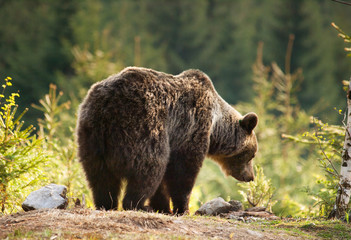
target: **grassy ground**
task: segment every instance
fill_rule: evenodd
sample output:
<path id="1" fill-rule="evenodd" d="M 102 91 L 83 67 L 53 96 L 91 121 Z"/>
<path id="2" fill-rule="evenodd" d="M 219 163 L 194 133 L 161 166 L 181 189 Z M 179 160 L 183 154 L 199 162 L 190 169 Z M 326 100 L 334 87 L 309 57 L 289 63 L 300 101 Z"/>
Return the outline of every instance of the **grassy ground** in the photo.
<path id="1" fill-rule="evenodd" d="M 89 209 L 75 209 L 71 210 L 52 210 L 23 212 L 11 215 L 0 217 L 0 239 L 22 239 L 26 238 L 41 239 L 202 239 L 243 239 L 247 240 L 252 239 L 351 239 L 351 229 L 349 224 L 338 221 L 331 221 L 304 219 L 290 219 L 270 220 L 255 218 L 247 218 L 243 221 L 214 217 L 192 216 L 170 216 L 154 213 L 150 213 L 131 211 L 97 211 Z"/>

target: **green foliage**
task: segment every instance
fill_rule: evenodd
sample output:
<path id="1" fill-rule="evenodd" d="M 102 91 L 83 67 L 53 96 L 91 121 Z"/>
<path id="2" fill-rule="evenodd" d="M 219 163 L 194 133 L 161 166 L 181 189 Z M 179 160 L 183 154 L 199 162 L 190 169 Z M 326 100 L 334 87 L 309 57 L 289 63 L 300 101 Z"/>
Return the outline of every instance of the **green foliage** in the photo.
<path id="1" fill-rule="evenodd" d="M 29 172 L 7 177 L 8 186 L 0 191 L 11 193 L 12 200 L 2 197 L 7 203 L 5 211 L 16 204 L 31 187 L 24 187 L 23 182 L 32 184 L 42 172 L 50 181 L 68 185 L 72 196 L 79 197 L 81 193 L 88 193 L 82 171 L 75 156 L 76 150 L 74 139 L 75 114 L 79 103 L 91 84 L 119 71 L 125 66 L 138 65 L 176 74 L 187 68 L 200 68 L 210 76 L 221 96 L 233 104 L 239 101 L 250 102 L 237 104 L 236 108 L 243 113 L 253 111 L 258 113 L 260 121 L 256 131 L 260 148 L 255 161 L 260 165 L 276 190 L 277 202 L 273 209 L 277 214 L 294 215 L 306 210 L 311 203 L 318 203 L 321 212 L 326 212 L 332 200 L 336 175 L 328 173 L 335 171 L 327 159 L 334 163 L 338 156 L 338 134 L 325 125 L 314 137 L 313 133 L 302 135 L 308 128 L 308 115 L 300 105 L 320 116 L 327 117 L 328 122 L 335 121 L 334 114 L 324 115 L 319 113 L 345 100 L 335 81 L 343 79 L 349 70 L 350 60 L 340 62 L 342 51 L 339 47 L 328 24 L 333 18 L 347 29 L 351 27 L 349 9 L 325 0 L 282 1 L 278 3 L 272 0 L 222 1 L 217 0 L 175 1 L 166 0 L 144 1 L 100 1 L 96 0 L 70 1 L 19 0 L 0 2 L 0 52 L 0 71 L 16 77 L 21 94 L 18 112 L 22 112 L 23 106 L 36 102 L 45 94 L 48 83 L 54 82 L 68 95 L 62 96 L 51 86 L 49 94 L 42 99 L 39 107 L 45 117 L 39 122 L 38 140 L 32 127 L 26 128 L 21 122 L 22 114 L 16 115 L 17 106 L 13 105 L 2 116 L 1 140 L 5 141 L 5 135 L 18 139 L 1 146 L 7 153 L 0 155 L 2 177 L 16 169 L 4 168 L 17 160 L 6 157 L 11 150 L 19 154 L 32 144 L 31 155 L 18 159 L 31 165 L 35 163 L 35 152 L 41 152 L 42 160 L 50 155 L 50 164 L 33 166 Z M 224 178 L 217 165 L 206 160 L 196 184 L 198 200 L 203 202 L 219 195 L 225 198 L 239 198 L 237 180 Z M 251 73 L 251 67 L 255 57 L 255 46 L 260 39 L 266 43 L 265 54 L 260 53 Z M 308 141 L 306 145 L 298 144 L 282 139 L 282 135 L 297 136 L 299 142 Z M 33 123 L 39 114 L 32 111 L 26 114 L 26 123 Z M 351 38 L 335 25 L 344 41 L 349 44 Z M 306 199 L 302 186 L 313 196 L 315 200 Z M 313 138 L 322 135 L 326 138 L 318 141 L 312 144 Z M 313 160 L 318 158 L 322 167 L 317 169 Z M 325 149 L 316 155 L 315 146 Z M 290 34 L 288 54 L 284 52 Z M 267 66 L 263 62 L 278 61 Z M 70 98 L 70 107 L 64 100 Z M 5 102 L 5 97 L 1 94 L 0 99 Z M 304 82 L 302 74 L 301 66 L 304 70 Z M 323 102 L 322 96 L 329 96 Z"/>
<path id="2" fill-rule="evenodd" d="M 0 203 L 1 211 L 7 213 L 18 210 L 17 208 L 23 198 L 39 181 L 43 180 L 43 174 L 42 170 L 43 164 L 48 160 L 48 155 L 41 147 L 42 140 L 31 133 L 34 131 L 33 125 L 23 129 L 24 122 L 21 119 L 27 110 L 17 115 L 16 97 L 20 97 L 18 93 L 12 93 L 7 97 L 5 97 L 5 91 L 8 86 L 12 86 L 11 78 L 8 76 L 2 86 L 3 90 L 0 96 L 0 177 Z"/>
<path id="3" fill-rule="evenodd" d="M 339 186 L 340 176 L 337 169 L 340 169 L 345 135 L 345 127 L 337 125 L 330 125 L 312 117 L 311 119 L 311 123 L 314 127 L 314 132 L 306 132 L 301 135 L 297 136 L 286 135 L 285 137 L 297 142 L 314 146 L 318 149 L 320 166 L 323 171 L 323 175 L 314 173 L 314 177 L 316 180 L 317 186 L 313 188 L 307 187 L 304 189 L 315 201 L 314 205 L 319 207 L 318 215 L 323 216 L 328 216 L 332 211 L 335 205 L 335 200 L 337 195 L 337 191 Z M 346 34 L 334 23 L 331 24 L 339 33 L 339 37 L 343 38 L 345 42 L 350 43 L 351 41 L 351 37 Z M 340 108 L 337 112 L 342 116 L 342 111 Z M 345 51 L 350 52 L 351 48 L 345 48 Z M 344 115 L 344 121 L 346 116 Z"/>
<path id="4" fill-rule="evenodd" d="M 0 6 L 0 53 L 0 72 L 16 77 L 21 94 L 21 101 L 28 105 L 39 100 L 45 94 L 48 83 L 55 83 L 69 95 L 70 91 L 81 94 L 91 83 L 101 80 L 106 74 L 101 70 L 94 79 L 85 78 L 77 70 L 75 49 L 84 55 L 92 54 L 93 58 L 103 53 L 98 65 L 106 63 L 106 72 L 110 72 L 110 62 L 119 66 L 114 72 L 124 66 L 138 65 L 176 74 L 188 68 L 200 68 L 212 78 L 219 93 L 230 103 L 235 104 L 239 101 L 251 101 L 254 94 L 251 90 L 252 81 L 251 66 L 255 59 L 255 47 L 261 39 L 266 45 L 265 62 L 277 61 L 279 67 L 283 69 L 285 56 L 284 52 L 287 40 L 291 33 L 295 35 L 294 53 L 291 62 L 291 73 L 303 66 L 305 79 L 298 95 L 300 104 L 318 112 L 329 110 L 326 105 L 338 106 L 342 100 L 336 81 L 343 78 L 348 72 L 350 61 L 340 61 L 340 51 L 329 24 L 332 20 L 343 23 L 345 29 L 351 29 L 349 9 L 326 0 L 280 1 L 266 0 L 227 1 L 213 0 L 176 1 L 166 0 L 129 1 L 117 0 L 94 0 L 76 1 L 62 0 L 58 2 L 41 0 L 20 0 L 16 1 L 1 1 Z M 32 124 L 36 121 L 35 111 L 31 111 L 25 116 Z M 320 100 L 325 94 L 329 96 L 327 101 Z M 324 86 L 315 92 L 315 85 Z"/>
<path id="5" fill-rule="evenodd" d="M 302 191 L 304 186 L 309 186 L 313 184 L 311 180 L 311 172 L 316 172 L 314 162 L 307 159 L 314 156 L 314 152 L 310 148 L 293 143 L 282 139 L 282 134 L 302 133 L 308 129 L 308 115 L 300 109 L 296 95 L 302 78 L 302 73 L 299 69 L 291 74 L 290 71 L 283 72 L 275 62 L 268 66 L 263 64 L 262 44 L 259 44 L 257 60 L 253 67 L 253 88 L 254 96 L 253 103 L 244 103 L 234 106 L 242 113 L 253 111 L 257 113 L 259 117 L 259 124 L 255 130 L 260 148 L 253 163 L 261 165 L 259 172 L 260 176 L 269 176 L 270 179 L 264 180 L 261 186 L 257 185 L 256 187 L 270 186 L 271 189 L 276 189 L 275 198 L 277 201 L 272 210 L 279 215 L 300 215 L 304 214 L 308 211 L 308 207 L 313 201 L 310 199 L 306 198 L 306 194 Z M 201 201 L 210 200 L 214 195 L 239 199 L 238 190 L 241 190 L 236 181 L 230 178 L 224 178 L 215 164 L 205 160 L 204 168 L 201 171 L 197 183 L 203 193 Z M 288 54 L 291 53 L 292 42 L 290 42 Z M 250 195 L 255 194 L 251 191 L 244 194 Z"/>
<path id="6" fill-rule="evenodd" d="M 56 85 L 51 84 L 49 89 L 49 93 L 45 95 L 43 99 L 39 100 L 40 106 L 33 104 L 32 106 L 37 109 L 44 113 L 44 119 L 39 119 L 38 122 L 40 129 L 39 135 L 46 138 L 46 142 L 50 144 L 49 148 L 55 147 L 57 138 L 53 137 L 58 133 L 58 128 L 63 124 L 59 120 L 59 114 L 63 113 L 64 109 L 69 109 L 70 105 L 70 102 L 60 103 L 60 99 L 64 93 L 60 92 L 57 96 Z"/>
<path id="7" fill-rule="evenodd" d="M 259 45 L 256 63 L 253 66 L 253 88 L 255 95 L 252 103 L 241 104 L 237 105 L 237 109 L 242 112 L 249 111 L 253 111 L 257 113 L 259 117 L 259 123 L 257 129 L 255 129 L 259 144 L 259 150 L 254 161 L 262 167 L 266 176 L 270 176 L 272 184 L 276 190 L 276 197 L 277 203 L 272 210 L 277 214 L 292 215 L 297 215 L 302 214 L 310 203 L 306 198 L 302 191 L 302 187 L 311 184 L 310 177 L 310 173 L 314 167 L 313 163 L 307 160 L 312 153 L 309 149 L 302 146 L 296 145 L 282 139 L 282 134 L 297 133 L 302 133 L 308 129 L 308 116 L 300 107 L 297 98 L 297 93 L 302 80 L 302 71 L 299 69 L 292 73 L 290 73 L 289 61 L 292 50 L 293 37 L 291 37 L 288 46 L 285 68 L 285 72 L 279 68 L 278 64 L 274 63 L 267 66 L 263 64 L 263 44 Z M 287 205 L 293 203 L 299 207 L 287 209 Z"/>
<path id="8" fill-rule="evenodd" d="M 82 194 L 89 196 L 89 193 L 84 174 L 76 156 L 77 148 L 74 138 L 74 130 L 75 118 L 70 117 L 68 119 L 66 115 L 70 106 L 70 102 L 63 102 L 62 104 L 61 98 L 63 94 L 62 92 L 57 93 L 56 85 L 51 84 L 50 86 L 49 93 L 42 99 L 39 102 L 42 106 L 33 105 L 33 107 L 43 112 L 44 118 L 39 120 L 39 125 L 40 129 L 38 135 L 45 139 L 42 145 L 42 149 L 47 149 L 52 155 L 49 168 L 50 168 L 50 176 L 47 177 L 53 182 L 67 186 L 67 194 L 69 198 L 81 198 Z M 90 196 L 88 199 L 90 205 L 91 201 Z"/>
<path id="9" fill-rule="evenodd" d="M 100 49 L 96 49 L 91 51 L 86 47 L 81 49 L 78 45 L 72 48 L 72 52 L 74 59 L 72 66 L 76 73 L 76 75 L 70 79 L 70 84 L 68 87 L 66 84 L 66 78 L 62 75 L 58 80 L 59 84 L 64 88 L 65 92 L 68 92 L 69 94 L 80 102 L 82 98 L 83 99 L 91 85 L 98 81 L 102 80 L 106 78 L 110 75 L 117 73 L 122 70 L 125 66 L 119 59 L 115 59 L 113 52 L 105 52 Z"/>
<path id="10" fill-rule="evenodd" d="M 323 170 L 322 174 L 318 174 L 315 172 L 313 176 L 317 184 L 314 188 L 306 187 L 305 190 L 314 200 L 314 205 L 319 207 L 318 215 L 323 216 L 327 216 L 332 210 L 334 206 L 340 177 L 337 169 L 340 169 L 341 161 L 341 156 L 345 134 L 345 128 L 342 126 L 334 125 L 330 125 L 312 117 L 311 119 L 311 123 L 314 127 L 313 132 L 306 132 L 298 136 L 292 136 L 286 135 L 285 137 L 296 142 L 314 146 L 318 150 L 319 154 L 318 160 L 320 164 L 320 168 Z M 342 110 L 338 110 L 338 114 L 342 114 Z"/>
<path id="11" fill-rule="evenodd" d="M 264 207 L 268 210 L 272 211 L 272 207 L 277 202 L 272 199 L 274 195 L 275 189 L 272 185 L 271 180 L 264 175 L 263 170 L 259 165 L 255 165 L 254 170 L 255 168 L 255 180 L 247 183 L 241 183 L 237 184 L 243 189 L 239 191 L 243 198 L 244 202 L 247 208 L 252 207 Z"/>
<path id="12" fill-rule="evenodd" d="M 1 1 L 0 6 L 0 33 L 1 37 L 0 52 L 0 72 L 5 73 L 16 79 L 16 88 L 20 90 L 21 96 L 19 100 L 20 106 L 28 106 L 33 102 L 37 101 L 45 93 L 47 85 L 56 80 L 56 73 L 60 71 L 68 73 L 70 71 L 71 57 L 65 46 L 64 42 L 71 41 L 71 29 L 68 25 L 76 5 L 73 1 L 63 0 L 59 2 L 42 0 L 31 0 L 25 1 L 21 0 L 19 1 Z M 29 111 L 26 115 L 27 121 L 31 117 L 30 122 L 34 123 L 36 119 L 35 111 Z"/>
<path id="13" fill-rule="evenodd" d="M 343 39 L 345 43 L 349 43 L 350 45 L 351 41 L 351 37 L 344 32 L 341 28 L 334 23 L 332 23 L 332 26 L 340 33 L 337 35 Z M 351 52 L 351 47 L 346 47 L 343 49 L 347 52 Z M 347 56 L 351 57 L 351 53 L 347 53 L 349 54 Z"/>
<path id="14" fill-rule="evenodd" d="M 318 113 L 320 117 L 321 112 L 330 114 L 322 116 L 329 119 L 332 115 L 332 107 L 340 105 L 343 101 L 340 89 L 336 87 L 339 83 L 339 78 L 337 76 L 345 66 L 345 62 L 341 62 L 336 59 L 339 54 L 338 44 L 330 27 L 329 23 L 335 18 L 337 6 L 329 1 L 319 0 L 298 1 L 292 0 L 286 0 L 284 1 L 274 2 L 270 12 L 272 13 L 263 24 L 263 28 L 266 32 L 260 40 L 264 41 L 266 45 L 265 61 L 275 61 L 279 64 L 280 68 L 284 68 L 286 41 L 289 34 L 294 34 L 295 38 L 293 55 L 291 61 L 291 70 L 294 71 L 302 67 L 304 71 L 305 81 L 302 82 L 301 89 L 297 94 L 300 104 L 304 108 Z M 320 96 L 328 96 L 328 99 L 324 99 Z M 316 92 L 316 86 L 321 86 Z M 339 14 L 343 11 L 338 9 Z"/>
<path id="15" fill-rule="evenodd" d="M 53 182 L 58 184 L 62 184 L 68 187 L 68 196 L 70 201 L 79 198 L 83 195 L 87 196 L 88 204 L 91 205 L 91 200 L 88 189 L 82 169 L 76 157 L 77 146 L 74 140 L 74 128 L 75 120 L 68 111 L 70 106 L 70 102 L 62 102 L 62 91 L 57 94 L 56 85 L 50 85 L 49 93 L 39 101 L 40 105 L 33 105 L 33 107 L 43 112 L 44 118 L 38 120 L 39 130 L 37 134 L 34 134 L 35 127 L 30 126 L 25 129 L 22 128 L 25 122 L 21 121 L 24 114 L 27 110 L 18 115 L 16 113 L 18 107 L 15 103 L 15 97 L 19 97 L 18 93 L 12 93 L 6 99 L 5 94 L 6 87 L 11 86 L 11 78 L 6 78 L 4 84 L 2 85 L 3 91 L 0 95 L 0 178 L 0 204 L 2 212 L 8 213 L 14 211 L 18 211 L 21 203 L 28 194 L 48 182 Z"/>

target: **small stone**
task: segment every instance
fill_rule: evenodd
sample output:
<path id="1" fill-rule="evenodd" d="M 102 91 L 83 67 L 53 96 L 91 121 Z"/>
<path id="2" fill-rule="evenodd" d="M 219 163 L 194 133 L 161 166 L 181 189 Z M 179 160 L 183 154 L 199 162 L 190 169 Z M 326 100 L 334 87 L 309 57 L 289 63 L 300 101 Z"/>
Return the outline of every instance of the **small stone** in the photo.
<path id="1" fill-rule="evenodd" d="M 307 228 L 307 229 L 315 227 L 317 225 L 314 223 L 308 223 L 310 224 L 306 224 L 301 227 L 303 228 Z"/>
<path id="2" fill-rule="evenodd" d="M 232 204 L 230 205 L 234 206 L 234 210 L 231 211 L 239 211 L 243 210 L 243 206 L 241 202 L 237 200 L 232 200 L 228 202 L 230 203 L 228 204 Z"/>
<path id="3" fill-rule="evenodd" d="M 66 197 L 67 188 L 62 185 L 50 184 L 46 186 L 29 194 L 25 200 L 22 204 L 23 211 L 27 211 L 41 209 L 55 209 L 53 208 L 65 209 L 67 206 L 68 201 Z"/>
<path id="4" fill-rule="evenodd" d="M 197 210 L 195 214 L 204 215 L 218 215 L 222 213 L 227 213 L 234 210 L 235 208 L 235 207 L 224 200 L 223 198 L 219 197 L 218 197 L 204 204 Z"/>
<path id="5" fill-rule="evenodd" d="M 264 235 L 263 234 L 256 231 L 251 230 L 247 229 L 246 228 L 246 232 L 250 235 L 258 239 L 263 237 Z"/>

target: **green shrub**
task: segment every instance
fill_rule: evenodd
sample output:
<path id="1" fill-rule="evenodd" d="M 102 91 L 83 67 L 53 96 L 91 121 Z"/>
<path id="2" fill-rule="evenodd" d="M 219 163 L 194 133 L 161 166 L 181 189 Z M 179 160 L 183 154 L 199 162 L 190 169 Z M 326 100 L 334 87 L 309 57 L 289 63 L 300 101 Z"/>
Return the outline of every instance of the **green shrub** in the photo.
<path id="1" fill-rule="evenodd" d="M 337 125 L 330 125 L 312 117 L 311 119 L 311 123 L 314 127 L 312 132 L 306 132 L 297 136 L 286 135 L 285 137 L 299 143 L 314 146 L 319 153 L 318 159 L 320 168 L 322 171 L 320 175 L 314 172 L 313 176 L 317 185 L 313 188 L 309 187 L 305 187 L 304 191 L 310 195 L 314 201 L 314 206 L 318 206 L 318 216 L 326 216 L 330 213 L 334 206 L 338 188 L 339 176 L 338 169 L 340 169 L 341 160 L 341 156 L 345 134 L 345 128 Z M 339 114 L 341 114 L 341 110 L 338 110 Z"/>
<path id="2" fill-rule="evenodd" d="M 38 120 L 39 126 L 39 130 L 38 135 L 45 139 L 42 143 L 42 147 L 51 153 L 50 165 L 48 165 L 51 175 L 47 176 L 50 181 L 67 186 L 67 195 L 69 198 L 69 203 L 73 203 L 76 198 L 81 198 L 82 195 L 87 196 L 88 203 L 91 205 L 91 199 L 82 168 L 76 156 L 77 146 L 74 137 L 75 136 L 74 127 L 76 120 L 74 113 L 69 112 L 70 108 L 70 101 L 62 102 L 63 93 L 61 92 L 57 93 L 57 89 L 55 85 L 51 84 L 49 89 L 49 93 L 44 96 L 44 98 L 39 101 L 40 105 L 33 105 L 33 107 L 43 112 L 44 117 Z"/>
<path id="3" fill-rule="evenodd" d="M 296 136 L 286 135 L 284 137 L 299 143 L 305 144 L 314 147 L 319 153 L 318 161 L 323 174 L 319 174 L 314 172 L 313 176 L 317 185 L 312 188 L 307 186 L 304 191 L 310 195 L 314 201 L 314 206 L 318 206 L 318 216 L 326 216 L 330 215 L 335 205 L 335 200 L 339 186 L 340 176 L 338 172 L 340 168 L 342 157 L 343 147 L 345 136 L 345 122 L 344 126 L 334 125 L 330 125 L 312 117 L 310 122 L 313 126 L 313 130 Z M 331 25 L 339 32 L 338 36 L 342 38 L 347 43 L 351 43 L 351 37 L 344 32 L 334 23 Z M 346 47 L 344 51 L 351 52 L 351 48 Z M 343 115 L 342 110 L 338 110 L 339 115 Z M 344 85 L 347 86 L 349 82 L 343 81 Z M 346 118 L 346 114 L 344 114 L 344 121 Z M 351 54 L 348 53 L 349 57 Z"/>
<path id="4" fill-rule="evenodd" d="M 276 202 L 275 200 L 272 200 L 274 195 L 275 189 L 272 185 L 271 180 L 264 175 L 263 170 L 259 165 L 254 165 L 255 175 L 255 180 L 247 183 L 237 183 L 243 190 L 239 191 L 243 198 L 244 202 L 244 206 L 248 208 L 251 207 L 264 207 L 268 210 L 272 211 L 272 208 Z"/>
<path id="5" fill-rule="evenodd" d="M 5 92 L 7 87 L 12 86 L 11 78 L 8 76 L 2 86 L 3 90 L 0 96 L 0 157 L 0 204 L 2 213 L 7 213 L 18 210 L 20 203 L 39 181 L 43 179 L 43 175 L 42 168 L 48 159 L 48 153 L 41 148 L 42 139 L 38 138 L 35 134 L 32 134 L 35 129 L 31 126 L 23 128 L 24 124 L 21 120 L 23 116 L 28 109 L 19 114 L 17 112 L 16 97 L 20 97 L 18 93 L 10 93 L 7 98 Z"/>

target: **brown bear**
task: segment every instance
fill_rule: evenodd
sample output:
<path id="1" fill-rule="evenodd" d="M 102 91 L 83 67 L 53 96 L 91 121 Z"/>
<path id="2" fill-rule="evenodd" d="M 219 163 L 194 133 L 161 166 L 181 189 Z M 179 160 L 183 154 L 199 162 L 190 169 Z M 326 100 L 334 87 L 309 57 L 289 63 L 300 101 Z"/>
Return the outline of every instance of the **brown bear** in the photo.
<path id="1" fill-rule="evenodd" d="M 178 75 L 172 75 L 144 68 L 128 67 L 119 73 L 93 85 L 80 106 L 77 126 L 78 154 L 93 194 L 95 205 L 97 209 L 117 209 L 122 179 L 127 181 L 123 209 L 150 209 L 170 214 L 170 198 L 173 204 L 173 213 L 181 214 L 188 210 L 189 198 L 196 178 L 206 156 L 208 156 L 218 163 L 226 174 L 232 176 L 241 181 L 250 181 L 254 179 L 252 161 L 257 150 L 257 140 L 253 131 L 258 121 L 257 115 L 249 112 L 244 117 L 218 95 L 209 77 L 199 70 L 187 70 Z M 149 206 L 145 206 L 145 200 L 149 200 Z"/>

